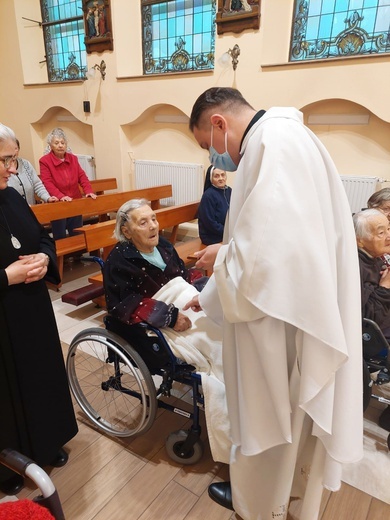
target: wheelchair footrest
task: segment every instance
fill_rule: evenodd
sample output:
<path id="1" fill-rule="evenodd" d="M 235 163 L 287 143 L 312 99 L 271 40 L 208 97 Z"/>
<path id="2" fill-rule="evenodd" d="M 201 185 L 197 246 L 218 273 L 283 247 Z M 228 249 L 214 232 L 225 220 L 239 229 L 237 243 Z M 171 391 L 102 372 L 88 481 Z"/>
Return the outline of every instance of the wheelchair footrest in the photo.
<path id="1" fill-rule="evenodd" d="M 104 290 L 103 286 L 99 286 L 94 284 L 90 284 L 62 295 L 62 301 L 73 305 L 78 306 L 100 296 L 104 295 Z"/>

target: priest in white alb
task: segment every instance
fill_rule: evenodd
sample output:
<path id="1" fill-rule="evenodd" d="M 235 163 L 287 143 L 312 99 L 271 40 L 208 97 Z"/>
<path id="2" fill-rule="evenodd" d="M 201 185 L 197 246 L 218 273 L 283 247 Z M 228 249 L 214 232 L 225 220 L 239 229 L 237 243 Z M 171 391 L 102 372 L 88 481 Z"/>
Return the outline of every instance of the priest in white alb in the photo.
<path id="1" fill-rule="evenodd" d="M 303 123 L 302 113 L 294 108 L 272 108 L 265 112 L 254 110 L 237 90 L 229 88 L 210 88 L 199 97 L 192 110 L 190 128 L 201 147 L 209 151 L 211 164 L 228 171 L 236 171 L 224 242 L 217 252 L 213 275 L 203 291 L 185 306 L 194 310 L 200 309 L 223 326 L 223 366 L 233 444 L 230 460 L 230 482 L 214 483 L 209 488 L 209 496 L 221 505 L 234 510 L 245 520 L 286 519 L 291 496 L 303 498 L 300 520 L 315 520 L 318 516 L 323 487 L 335 491 L 340 488 L 341 464 L 358 461 L 363 455 L 362 377 L 360 282 L 356 243 L 349 204 L 335 165 L 319 140 Z M 198 266 L 205 265 L 213 252 L 206 249 L 199 256 Z"/>

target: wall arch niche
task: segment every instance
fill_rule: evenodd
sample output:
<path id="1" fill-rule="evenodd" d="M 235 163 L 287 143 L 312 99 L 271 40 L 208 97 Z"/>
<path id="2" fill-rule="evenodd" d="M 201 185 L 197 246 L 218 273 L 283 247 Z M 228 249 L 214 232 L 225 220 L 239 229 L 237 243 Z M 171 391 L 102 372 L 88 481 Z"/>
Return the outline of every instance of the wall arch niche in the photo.
<path id="1" fill-rule="evenodd" d="M 344 99 L 329 99 L 316 102 L 306 106 L 301 109 L 304 115 L 305 124 L 319 137 L 331 155 L 341 175 L 374 176 L 390 182 L 390 123 L 379 118 L 364 106 Z M 364 124 L 336 124 L 337 118 L 330 118 L 327 124 L 311 124 L 312 116 L 325 114 L 329 116 L 336 115 L 363 115 L 368 116 L 368 122 Z"/>
<path id="2" fill-rule="evenodd" d="M 63 129 L 68 139 L 68 144 L 73 154 L 82 154 L 95 156 L 93 138 L 93 134 L 91 125 L 84 123 L 75 117 L 71 112 L 64 108 L 59 106 L 55 106 L 46 111 L 39 120 L 31 124 L 32 130 L 32 138 L 36 165 L 39 165 L 39 158 L 43 155 L 47 144 L 46 141 L 47 135 L 55 128 L 59 127 Z"/>
<path id="3" fill-rule="evenodd" d="M 177 107 L 167 104 L 161 104 L 150 107 L 132 122 L 121 125 L 122 133 L 122 148 L 127 152 L 123 154 L 123 172 L 129 178 L 124 180 L 124 185 L 128 184 L 130 188 L 135 187 L 134 160 L 145 160 L 192 163 L 208 165 L 208 154 L 199 147 L 188 127 L 189 117 Z"/>

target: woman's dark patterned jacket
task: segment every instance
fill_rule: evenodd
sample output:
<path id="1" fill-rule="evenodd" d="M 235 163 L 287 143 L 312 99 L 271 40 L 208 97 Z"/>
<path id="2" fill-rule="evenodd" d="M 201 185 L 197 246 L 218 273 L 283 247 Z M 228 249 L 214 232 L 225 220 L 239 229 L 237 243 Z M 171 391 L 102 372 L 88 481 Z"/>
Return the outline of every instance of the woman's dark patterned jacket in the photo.
<path id="1" fill-rule="evenodd" d="M 209 278 L 203 276 L 201 271 L 194 269 L 186 269 L 172 244 L 161 236 L 157 247 L 166 265 L 164 272 L 143 258 L 132 242 L 117 243 L 109 255 L 103 269 L 103 275 L 107 306 L 109 313 L 113 316 L 128 324 L 138 323 L 144 321 L 158 328 L 175 325 L 179 311 L 173 304 L 169 304 L 153 299 L 152 296 L 168 282 L 174 278 L 180 276 L 199 290 L 203 288 Z"/>

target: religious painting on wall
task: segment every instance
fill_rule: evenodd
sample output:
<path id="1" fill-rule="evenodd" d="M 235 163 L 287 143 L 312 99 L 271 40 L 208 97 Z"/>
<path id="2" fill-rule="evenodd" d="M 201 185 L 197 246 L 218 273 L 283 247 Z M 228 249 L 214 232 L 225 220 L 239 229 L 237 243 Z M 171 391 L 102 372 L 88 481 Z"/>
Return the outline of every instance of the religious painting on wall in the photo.
<path id="1" fill-rule="evenodd" d="M 113 43 L 111 17 L 110 0 L 83 0 L 84 21 L 85 31 L 85 37 L 84 41 L 86 46 L 87 53 L 96 52 L 102 52 L 106 50 L 113 50 Z"/>
<path id="2" fill-rule="evenodd" d="M 216 18 L 217 28 L 217 33 L 222 34 L 226 32 L 230 32 L 239 33 L 248 29 L 258 29 L 260 24 L 260 0 L 218 0 L 218 10 Z"/>

